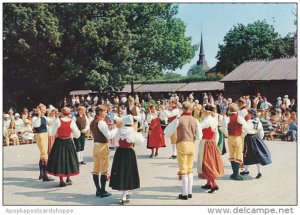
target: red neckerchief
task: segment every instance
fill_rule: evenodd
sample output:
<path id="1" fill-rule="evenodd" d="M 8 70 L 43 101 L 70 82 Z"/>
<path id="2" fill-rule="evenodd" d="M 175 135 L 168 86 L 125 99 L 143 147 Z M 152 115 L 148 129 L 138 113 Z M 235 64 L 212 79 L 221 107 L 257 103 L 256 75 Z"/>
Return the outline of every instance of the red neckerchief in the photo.
<path id="1" fill-rule="evenodd" d="M 182 113 L 182 117 L 183 115 L 190 116 L 191 116 L 191 112 L 184 112 L 186 113 Z"/>
<path id="2" fill-rule="evenodd" d="M 177 107 L 175 104 L 173 107 L 172 105 L 172 110 L 176 109 Z"/>

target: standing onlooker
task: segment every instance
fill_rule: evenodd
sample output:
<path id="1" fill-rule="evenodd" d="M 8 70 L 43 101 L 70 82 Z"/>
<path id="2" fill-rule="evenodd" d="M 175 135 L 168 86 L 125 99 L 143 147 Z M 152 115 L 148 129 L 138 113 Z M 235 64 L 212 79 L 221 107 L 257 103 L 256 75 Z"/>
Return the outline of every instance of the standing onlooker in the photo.
<path id="1" fill-rule="evenodd" d="M 289 122 L 288 130 L 286 134 L 287 139 L 292 141 L 296 141 L 297 135 L 297 121 L 296 112 L 292 112 L 291 115 Z"/>
<path id="2" fill-rule="evenodd" d="M 291 103 L 290 98 L 289 100 L 288 95 L 285 95 L 283 100 L 286 104 L 287 107 L 289 107 Z"/>

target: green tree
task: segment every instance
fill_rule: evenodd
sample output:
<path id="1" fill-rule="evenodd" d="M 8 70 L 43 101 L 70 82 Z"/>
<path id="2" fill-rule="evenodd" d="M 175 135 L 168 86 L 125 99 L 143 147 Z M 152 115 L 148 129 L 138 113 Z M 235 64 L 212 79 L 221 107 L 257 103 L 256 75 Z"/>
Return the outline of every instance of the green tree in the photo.
<path id="1" fill-rule="evenodd" d="M 205 78 L 207 77 L 205 72 L 207 71 L 202 67 L 204 66 L 200 65 L 194 64 L 196 65 L 194 65 L 189 69 L 187 73 L 187 77 L 191 77 L 192 76 L 194 77 Z"/>
<path id="2" fill-rule="evenodd" d="M 6 3 L 3 8 L 4 50 L 4 95 L 11 93 L 10 99 L 23 103 L 19 98 L 26 98 L 30 96 L 33 103 L 43 101 L 47 103 L 60 99 L 71 90 L 88 88 L 93 90 L 104 91 L 108 88 L 119 89 L 131 80 L 141 78 L 149 78 L 161 75 L 164 70 L 174 70 L 183 66 L 194 56 L 197 46 L 191 44 L 191 38 L 185 36 L 185 23 L 174 16 L 179 12 L 177 6 L 172 4 L 124 4 L 108 3 L 80 4 L 74 3 L 54 4 L 34 3 L 24 4 Z M 5 98 L 3 103 L 7 104 L 9 100 Z"/>
<path id="3" fill-rule="evenodd" d="M 219 44 L 219 49 L 218 53 L 216 57 L 218 60 L 216 67 L 217 71 L 227 74 L 230 72 L 242 63 L 248 60 L 263 59 L 273 59 L 283 57 L 287 57 L 293 55 L 293 51 L 292 49 L 293 45 L 292 40 L 290 35 L 284 38 L 281 38 L 272 25 L 267 24 L 266 21 L 257 21 L 253 23 L 246 25 L 241 24 L 237 24 L 237 26 L 233 26 L 225 36 L 222 45 Z"/>

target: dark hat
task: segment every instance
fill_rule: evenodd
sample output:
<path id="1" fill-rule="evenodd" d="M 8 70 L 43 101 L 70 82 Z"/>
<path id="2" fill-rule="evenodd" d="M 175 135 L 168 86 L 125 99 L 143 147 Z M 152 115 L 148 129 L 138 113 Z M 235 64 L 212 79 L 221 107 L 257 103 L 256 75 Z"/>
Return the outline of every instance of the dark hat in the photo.
<path id="1" fill-rule="evenodd" d="M 256 109 L 252 108 L 249 110 L 249 112 L 251 115 L 251 119 L 253 119 L 257 118 L 257 113 Z"/>

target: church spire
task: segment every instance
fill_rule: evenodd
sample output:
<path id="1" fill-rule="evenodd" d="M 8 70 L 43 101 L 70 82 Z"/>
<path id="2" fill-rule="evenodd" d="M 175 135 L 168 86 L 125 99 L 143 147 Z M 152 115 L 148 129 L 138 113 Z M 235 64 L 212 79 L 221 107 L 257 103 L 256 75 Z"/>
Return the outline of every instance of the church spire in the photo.
<path id="1" fill-rule="evenodd" d="M 209 68 L 205 59 L 204 49 L 203 44 L 203 40 L 202 31 L 201 34 L 201 38 L 200 47 L 199 60 L 197 61 L 197 65 L 202 65 L 205 70 L 209 70 Z"/>

